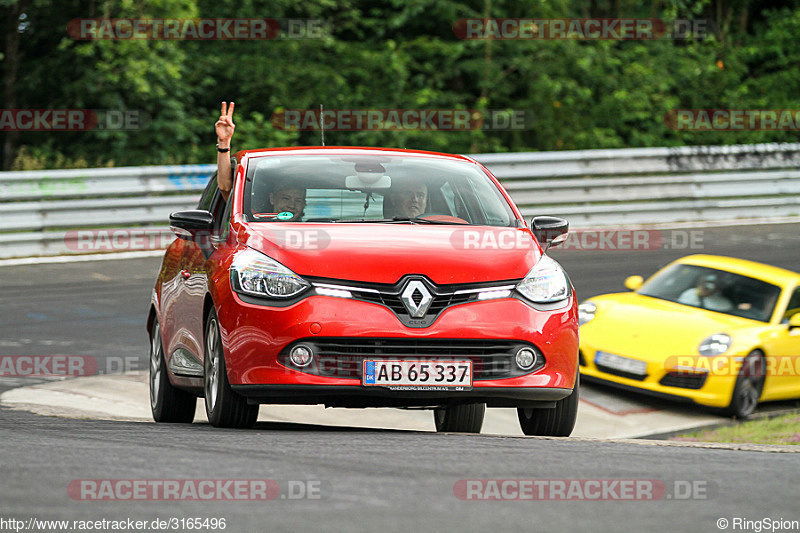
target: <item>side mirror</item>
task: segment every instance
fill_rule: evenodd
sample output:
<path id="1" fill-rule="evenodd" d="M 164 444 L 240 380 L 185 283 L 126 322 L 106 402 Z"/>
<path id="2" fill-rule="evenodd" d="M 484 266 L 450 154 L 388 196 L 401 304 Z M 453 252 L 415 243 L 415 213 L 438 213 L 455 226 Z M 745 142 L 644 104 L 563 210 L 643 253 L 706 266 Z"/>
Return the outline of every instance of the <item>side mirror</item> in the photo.
<path id="1" fill-rule="evenodd" d="M 643 277 L 638 275 L 637 275 L 627 277 L 624 281 L 624 285 L 628 290 L 634 291 L 641 287 L 644 281 Z"/>
<path id="2" fill-rule="evenodd" d="M 800 312 L 798 312 L 791 316 L 789 320 L 789 329 L 800 328 Z"/>
<path id="3" fill-rule="evenodd" d="M 566 240 L 569 228 L 569 224 L 567 220 L 561 218 L 550 216 L 537 216 L 532 218 L 530 226 L 533 234 L 537 239 L 539 243 L 546 246 L 545 250 L 552 246 L 557 246 L 561 244 Z"/>
<path id="4" fill-rule="evenodd" d="M 179 238 L 190 241 L 195 241 L 204 240 L 211 236 L 214 221 L 213 216 L 210 212 L 202 210 L 189 210 L 175 212 L 170 215 L 170 228 Z"/>

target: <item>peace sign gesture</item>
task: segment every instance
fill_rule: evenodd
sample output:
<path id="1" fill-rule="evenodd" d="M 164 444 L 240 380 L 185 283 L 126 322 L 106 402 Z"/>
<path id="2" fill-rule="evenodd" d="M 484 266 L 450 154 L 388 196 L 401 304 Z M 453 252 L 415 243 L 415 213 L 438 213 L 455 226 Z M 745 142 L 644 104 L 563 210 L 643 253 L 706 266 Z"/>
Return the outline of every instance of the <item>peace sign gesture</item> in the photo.
<path id="1" fill-rule="evenodd" d="M 214 124 L 220 147 L 230 147 L 230 141 L 234 132 L 235 126 L 232 119 L 234 108 L 234 102 L 227 103 L 222 101 L 221 106 L 221 114 L 218 121 Z"/>

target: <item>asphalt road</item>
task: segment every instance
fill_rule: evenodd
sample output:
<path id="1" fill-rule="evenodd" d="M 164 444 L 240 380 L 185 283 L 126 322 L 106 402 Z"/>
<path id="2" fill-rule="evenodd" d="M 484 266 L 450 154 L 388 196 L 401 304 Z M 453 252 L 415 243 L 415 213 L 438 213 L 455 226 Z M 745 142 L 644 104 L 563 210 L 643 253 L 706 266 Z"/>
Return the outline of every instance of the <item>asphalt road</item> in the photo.
<path id="1" fill-rule="evenodd" d="M 187 427 L 50 418 L 0 408 L 1 518 L 134 519 L 205 517 L 226 517 L 229 531 L 382 530 L 501 531 L 637 531 L 718 531 L 717 518 L 759 520 L 764 517 L 800 520 L 796 474 L 800 467 L 800 455 L 596 442 L 451 435 L 394 431 L 344 430 L 288 424 L 261 424 L 253 431 L 225 431 L 198 424 Z M 129 370 L 146 369 L 147 340 L 143 324 L 149 293 L 161 259 L 146 259 L 0 267 L 3 298 L 0 307 L 0 355 L 91 355 L 112 371 L 125 361 Z M 566 267 L 581 298 L 622 289 L 624 277 L 634 274 L 648 275 L 673 259 L 689 253 L 711 253 L 748 258 L 798 270 L 800 224 L 741 226 L 696 230 L 694 249 L 672 249 L 673 235 L 662 236 L 662 246 L 651 250 L 554 249 L 551 254 Z M 319 482 L 322 498 L 260 502 L 89 502 L 72 500 L 66 489 L 72 479 L 139 479 L 257 478 L 278 480 L 284 488 L 290 480 Z M 675 480 L 697 482 L 707 490 L 706 499 L 642 501 L 461 501 L 453 494 L 456 481 L 470 478 L 603 479 L 657 479 L 671 489 Z M 0 377 L 0 391 L 31 381 Z"/>
<path id="2" fill-rule="evenodd" d="M 390 431 L 345 431 L 288 424 L 260 425 L 249 431 L 218 430 L 205 425 L 161 426 L 150 424 L 56 419 L 0 410 L 0 437 L 3 441 L 1 512 L 5 517 L 78 520 L 123 519 L 148 520 L 176 517 L 225 518 L 230 531 L 603 531 L 713 532 L 718 518 L 770 518 L 799 519 L 796 471 L 800 470 L 800 454 L 789 454 L 560 440 L 453 435 Z M 85 501 L 72 499 L 66 490 L 73 479 L 189 479 L 267 479 L 277 481 L 287 496 L 289 481 L 311 482 L 315 499 L 238 502 L 175 502 Z M 676 497 L 675 481 L 696 483 L 698 499 L 671 499 L 619 501 L 466 501 L 456 498 L 453 485 L 464 479 L 613 479 L 658 480 Z"/>

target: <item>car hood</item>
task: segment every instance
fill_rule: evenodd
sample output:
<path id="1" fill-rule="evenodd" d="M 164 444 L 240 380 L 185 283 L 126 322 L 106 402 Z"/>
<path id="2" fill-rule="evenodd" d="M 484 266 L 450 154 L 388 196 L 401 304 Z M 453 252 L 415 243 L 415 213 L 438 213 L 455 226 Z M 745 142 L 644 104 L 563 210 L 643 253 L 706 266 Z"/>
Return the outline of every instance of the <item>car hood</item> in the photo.
<path id="1" fill-rule="evenodd" d="M 277 260 L 301 276 L 384 283 L 394 283 L 407 274 L 421 274 L 438 284 L 467 283 L 506 280 L 523 278 L 540 258 L 540 250 L 529 230 L 522 228 L 503 228 L 475 226 L 367 223 L 293 224 L 259 223 L 246 226 L 239 236 L 240 242 Z M 477 232 L 480 237 L 465 242 L 465 231 Z"/>
<path id="2" fill-rule="evenodd" d="M 698 355 L 698 346 L 707 337 L 716 333 L 725 333 L 736 339 L 744 330 L 761 327 L 756 321 L 692 307 L 633 293 L 618 293 L 589 298 L 597 305 L 596 318 L 580 327 L 581 339 L 586 345 L 603 351 L 650 361 L 659 360 L 672 356 Z"/>

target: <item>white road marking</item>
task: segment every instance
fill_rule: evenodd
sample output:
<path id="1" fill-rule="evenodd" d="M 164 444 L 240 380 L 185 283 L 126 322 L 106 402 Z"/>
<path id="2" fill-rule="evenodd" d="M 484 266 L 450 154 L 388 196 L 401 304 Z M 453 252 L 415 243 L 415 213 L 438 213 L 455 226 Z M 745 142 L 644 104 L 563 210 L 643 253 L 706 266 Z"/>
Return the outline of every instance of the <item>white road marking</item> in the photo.
<path id="1" fill-rule="evenodd" d="M 27 258 L 4 259 L 0 260 L 0 266 L 15 266 L 39 264 L 62 263 L 67 263 L 85 261 L 95 261 L 116 260 L 138 258 L 164 256 L 164 250 L 150 250 L 146 251 L 141 251 L 119 252 L 96 254 L 72 255 L 31 257 Z"/>

